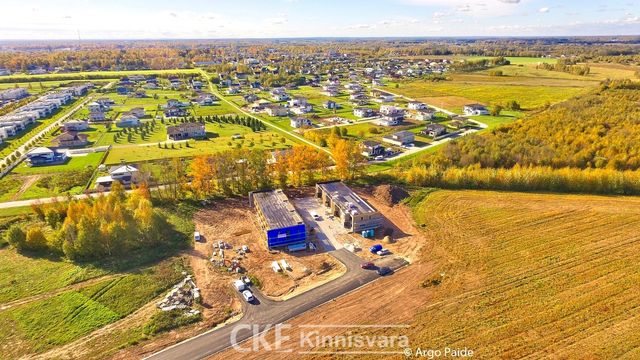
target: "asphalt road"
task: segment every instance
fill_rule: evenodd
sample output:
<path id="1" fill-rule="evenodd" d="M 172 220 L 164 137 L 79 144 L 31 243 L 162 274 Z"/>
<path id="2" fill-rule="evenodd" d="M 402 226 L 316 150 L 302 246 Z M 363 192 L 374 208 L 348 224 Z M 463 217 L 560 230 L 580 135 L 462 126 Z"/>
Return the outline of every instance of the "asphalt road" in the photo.
<path id="1" fill-rule="evenodd" d="M 256 291 L 253 292 L 257 300 L 255 304 L 246 304 L 243 317 L 239 321 L 217 329 L 209 331 L 165 349 L 146 358 L 154 360 L 189 360 L 202 359 L 231 347 L 231 336 L 235 327 L 239 325 L 272 325 L 282 323 L 362 286 L 380 277 L 374 270 L 364 270 L 359 267 L 362 261 L 359 257 L 345 249 L 340 249 L 329 253 L 343 263 L 347 269 L 346 273 L 339 278 L 300 295 L 285 301 L 274 301 L 266 298 Z M 237 343 L 251 338 L 254 334 L 248 329 L 237 331 L 236 336 Z M 388 261 L 384 264 L 395 270 L 407 264 L 405 260 L 398 258 Z"/>

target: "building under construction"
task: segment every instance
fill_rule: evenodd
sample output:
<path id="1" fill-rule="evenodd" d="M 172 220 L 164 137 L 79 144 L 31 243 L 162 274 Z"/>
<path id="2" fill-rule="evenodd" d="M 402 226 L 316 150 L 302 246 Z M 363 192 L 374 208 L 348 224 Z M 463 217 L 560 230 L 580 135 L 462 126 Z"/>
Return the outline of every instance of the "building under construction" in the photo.
<path id="1" fill-rule="evenodd" d="M 360 232 L 375 229 L 382 226 L 383 220 L 383 216 L 371 205 L 340 181 L 318 183 L 316 186 L 316 196 L 329 211 L 333 215 L 339 218 L 343 226 L 353 232 Z"/>
<path id="2" fill-rule="evenodd" d="M 258 221 L 262 229 L 269 248 L 279 248 L 286 247 L 292 251 L 306 248 L 307 232 L 306 226 L 302 218 L 282 190 L 274 190 L 276 191 L 258 192 L 254 192 L 250 194 L 251 205 L 256 209 Z"/>

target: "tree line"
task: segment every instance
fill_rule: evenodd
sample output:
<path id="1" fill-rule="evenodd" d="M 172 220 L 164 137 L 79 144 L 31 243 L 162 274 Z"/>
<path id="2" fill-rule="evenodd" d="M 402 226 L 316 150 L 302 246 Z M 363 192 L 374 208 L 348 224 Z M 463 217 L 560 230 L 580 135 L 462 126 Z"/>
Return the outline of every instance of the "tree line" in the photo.
<path id="1" fill-rule="evenodd" d="M 92 198 L 47 204 L 36 204 L 32 206 L 33 211 L 40 222 L 27 228 L 19 224 L 14 224 L 6 231 L 5 238 L 8 243 L 19 251 L 46 252 L 62 255 L 73 261 L 88 261 L 106 258 L 145 248 L 152 248 L 168 244 L 172 241 L 170 228 L 164 215 L 153 207 L 149 191 L 144 184 L 128 195 L 117 181 L 108 195 Z"/>

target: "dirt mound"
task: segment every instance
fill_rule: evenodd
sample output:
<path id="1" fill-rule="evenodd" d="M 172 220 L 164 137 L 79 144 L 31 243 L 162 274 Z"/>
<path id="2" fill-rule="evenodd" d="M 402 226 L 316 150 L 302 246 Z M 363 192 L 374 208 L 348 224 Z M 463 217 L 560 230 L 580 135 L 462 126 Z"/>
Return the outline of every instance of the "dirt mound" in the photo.
<path id="1" fill-rule="evenodd" d="M 375 188 L 373 192 L 374 197 L 389 206 L 393 206 L 397 204 L 407 197 L 409 197 L 409 193 L 405 190 L 395 185 L 380 185 Z"/>

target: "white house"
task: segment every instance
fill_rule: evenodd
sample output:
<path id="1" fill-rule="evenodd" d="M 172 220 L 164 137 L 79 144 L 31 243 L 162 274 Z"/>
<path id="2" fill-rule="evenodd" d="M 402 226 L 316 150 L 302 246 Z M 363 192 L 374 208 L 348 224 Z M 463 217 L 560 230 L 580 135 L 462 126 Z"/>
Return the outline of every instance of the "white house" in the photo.
<path id="1" fill-rule="evenodd" d="M 353 111 L 354 116 L 361 118 L 364 118 L 369 117 L 373 115 L 373 110 L 369 108 L 355 108 Z"/>
<path id="2" fill-rule="evenodd" d="M 435 116 L 435 112 L 433 109 L 427 108 L 428 109 L 419 110 L 414 113 L 414 118 L 417 120 L 424 121 L 428 121 L 433 120 Z"/>
<path id="3" fill-rule="evenodd" d="M 408 109 L 413 110 L 422 110 L 427 109 L 427 108 L 426 104 L 419 102 L 418 102 L 413 101 L 408 103 Z"/>
<path id="4" fill-rule="evenodd" d="M 74 131 L 80 131 L 87 130 L 89 126 L 87 121 L 81 120 L 71 120 L 62 124 L 62 128 L 65 132 Z"/>
<path id="5" fill-rule="evenodd" d="M 390 143 L 399 146 L 404 146 L 413 143 L 415 140 L 415 134 L 409 131 L 402 131 L 383 137 L 383 142 Z"/>
<path id="6" fill-rule="evenodd" d="M 302 117 L 294 117 L 290 119 L 290 126 L 294 128 L 310 127 L 312 126 L 312 122 L 310 119 Z"/>
<path id="7" fill-rule="evenodd" d="M 125 114 L 120 117 L 120 119 L 116 122 L 116 126 L 121 128 L 132 127 L 136 127 L 140 125 L 140 121 L 139 118 L 134 115 L 130 114 Z"/>
<path id="8" fill-rule="evenodd" d="M 472 116 L 489 115 L 489 111 L 484 105 L 478 104 L 468 104 L 463 107 L 463 110 L 466 116 Z"/>

